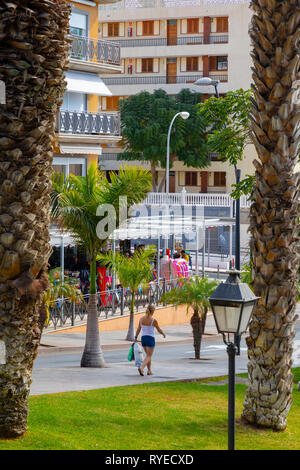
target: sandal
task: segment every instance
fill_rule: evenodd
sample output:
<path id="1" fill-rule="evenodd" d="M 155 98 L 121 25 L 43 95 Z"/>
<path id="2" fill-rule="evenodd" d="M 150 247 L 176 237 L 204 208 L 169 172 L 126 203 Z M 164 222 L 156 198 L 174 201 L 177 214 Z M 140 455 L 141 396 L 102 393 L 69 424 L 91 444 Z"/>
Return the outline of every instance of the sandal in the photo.
<path id="1" fill-rule="evenodd" d="M 140 367 L 138 369 L 140 375 L 143 376 L 144 376 L 144 374 Z"/>
<path id="2" fill-rule="evenodd" d="M 148 370 L 147 375 L 153 375 L 153 374 L 150 370 L 149 372 Z"/>

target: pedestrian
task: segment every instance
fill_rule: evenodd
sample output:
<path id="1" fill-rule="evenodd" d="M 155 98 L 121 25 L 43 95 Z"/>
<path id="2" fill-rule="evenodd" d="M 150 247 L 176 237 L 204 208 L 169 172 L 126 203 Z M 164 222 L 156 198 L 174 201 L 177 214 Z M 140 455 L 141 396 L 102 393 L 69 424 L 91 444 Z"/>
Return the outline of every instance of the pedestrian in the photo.
<path id="1" fill-rule="evenodd" d="M 136 332 L 135 340 L 136 342 L 140 332 L 142 331 L 141 341 L 146 354 L 146 356 L 142 364 L 138 369 L 141 376 L 145 375 L 144 374 L 144 369 L 147 365 L 147 375 L 152 375 L 151 364 L 151 359 L 154 351 L 155 345 L 155 340 L 154 327 L 166 339 L 166 335 L 160 328 L 156 319 L 153 318 L 155 310 L 155 306 L 153 304 L 149 304 L 146 310 L 146 315 L 140 319 L 139 324 Z"/>
<path id="2" fill-rule="evenodd" d="M 187 260 L 185 261 L 189 262 L 189 258 L 185 251 L 183 249 L 181 252 L 181 258 Z"/>

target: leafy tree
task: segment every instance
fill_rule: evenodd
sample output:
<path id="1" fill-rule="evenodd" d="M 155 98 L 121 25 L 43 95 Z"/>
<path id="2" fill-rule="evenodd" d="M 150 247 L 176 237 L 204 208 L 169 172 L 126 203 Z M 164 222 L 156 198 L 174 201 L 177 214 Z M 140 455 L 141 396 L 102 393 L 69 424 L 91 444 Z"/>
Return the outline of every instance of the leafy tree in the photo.
<path id="1" fill-rule="evenodd" d="M 151 280 L 152 276 L 152 267 L 150 262 L 154 257 L 156 253 L 156 247 L 147 247 L 144 249 L 135 251 L 132 257 L 128 257 L 120 253 L 115 253 L 110 252 L 106 254 L 100 254 L 97 258 L 99 261 L 112 268 L 119 278 L 123 287 L 125 288 L 129 288 L 131 293 L 131 302 L 129 326 L 126 340 L 133 341 L 135 336 L 134 323 L 134 318 L 135 296 L 141 285 L 145 284 Z"/>
<path id="2" fill-rule="evenodd" d="M 232 92 L 228 92 L 225 96 L 220 98 L 212 97 L 199 105 L 199 113 L 207 124 L 206 144 L 211 152 L 219 154 L 219 159 L 223 161 L 227 161 L 233 166 L 238 165 L 238 162 L 242 160 L 246 146 L 252 143 L 250 112 L 253 95 L 251 90 L 244 90 L 240 89 Z M 234 189 L 231 195 L 237 200 L 243 194 L 250 195 L 253 187 L 255 175 L 247 175 L 240 183 L 232 185 Z"/>
<path id="3" fill-rule="evenodd" d="M 197 277 L 189 279 L 185 279 L 181 281 L 179 286 L 173 289 L 162 296 L 161 301 L 177 305 L 181 305 L 186 304 L 187 308 L 187 315 L 192 308 L 193 314 L 190 321 L 193 332 L 194 343 L 195 359 L 200 359 L 200 353 L 202 337 L 205 329 L 206 319 L 209 306 L 209 298 L 214 291 L 217 285 L 217 281 L 211 281 L 207 278 L 202 278 Z"/>
<path id="4" fill-rule="evenodd" d="M 251 143 L 250 116 L 250 110 L 252 94 L 251 90 L 240 90 L 229 92 L 223 97 L 218 98 L 212 97 L 207 100 L 203 103 L 199 104 L 199 113 L 211 128 L 208 132 L 207 137 L 207 141 L 212 152 L 216 152 L 220 154 L 220 159 L 228 161 L 233 165 L 237 164 L 239 160 L 242 160 L 245 147 Z"/>
<path id="5" fill-rule="evenodd" d="M 109 182 L 103 174 L 99 172 L 95 165 L 91 165 L 88 169 L 86 177 L 70 175 L 65 181 L 61 175 L 56 175 L 53 180 L 53 214 L 64 227 L 71 232 L 78 245 L 84 248 L 90 257 L 90 290 L 88 310 L 87 329 L 85 348 L 81 361 L 81 367 L 104 367 L 104 360 L 100 345 L 97 306 L 96 283 L 96 264 L 97 256 L 105 245 L 114 228 L 118 228 L 122 219 L 120 211 L 124 209 L 123 202 L 120 206 L 120 198 L 127 197 L 127 207 L 139 203 L 144 199 L 151 188 L 151 176 L 149 172 L 140 167 L 126 166 L 120 169 L 118 174 L 111 173 Z M 105 236 L 99 237 L 98 225 L 100 221 L 104 222 L 107 228 Z M 97 215 L 99 207 L 106 211 L 109 206 L 113 215 L 106 217 Z"/>
<path id="6" fill-rule="evenodd" d="M 191 117 L 185 121 L 179 118 L 174 123 L 170 145 L 171 166 L 176 157 L 188 166 L 203 168 L 210 165 L 210 161 L 207 156 L 207 149 L 203 134 L 207 125 L 197 111 L 197 105 L 201 100 L 201 94 L 192 92 L 188 90 L 182 90 L 176 97 L 170 96 L 163 90 L 156 90 L 153 94 L 143 92 L 120 101 L 120 107 L 124 152 L 120 158 L 130 160 L 137 160 L 150 162 L 154 188 L 156 188 L 155 175 L 156 166 L 166 167 L 166 156 L 167 138 L 170 122 L 175 114 L 182 111 L 190 112 Z"/>

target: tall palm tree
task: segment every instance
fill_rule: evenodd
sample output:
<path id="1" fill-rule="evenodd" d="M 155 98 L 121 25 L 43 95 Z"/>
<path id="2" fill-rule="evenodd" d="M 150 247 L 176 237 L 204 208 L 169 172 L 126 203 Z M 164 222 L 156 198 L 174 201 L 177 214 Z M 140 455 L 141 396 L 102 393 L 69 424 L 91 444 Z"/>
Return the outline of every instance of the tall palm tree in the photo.
<path id="1" fill-rule="evenodd" d="M 108 266 L 111 267 L 118 276 L 124 289 L 129 287 L 131 294 L 130 321 L 126 340 L 133 341 L 135 336 L 134 318 L 135 298 L 140 286 L 150 281 L 152 277 L 152 267 L 150 263 L 151 259 L 153 259 L 156 252 L 156 249 L 152 247 L 147 247 L 142 250 L 136 250 L 132 257 L 129 258 L 125 255 L 118 253 L 112 254 L 114 253 L 101 254 L 98 256 L 98 260 L 104 263 Z"/>
<path id="2" fill-rule="evenodd" d="M 174 305 L 182 305 L 186 304 L 187 308 L 187 315 L 192 308 L 193 314 L 190 321 L 192 327 L 194 343 L 195 359 L 200 359 L 200 353 L 202 337 L 205 329 L 206 319 L 209 306 L 209 298 L 214 291 L 217 285 L 217 281 L 211 281 L 207 278 L 201 278 L 197 277 L 193 278 L 180 280 L 178 286 L 162 296 L 161 301 L 173 304 Z"/>
<path id="3" fill-rule="evenodd" d="M 0 340 L 6 352 L 0 367 L 0 436 L 21 436 L 27 430 L 28 401 L 33 363 L 36 356 L 41 334 L 40 312 L 42 293 L 48 285 L 46 272 L 51 249 L 49 243 L 49 226 L 52 150 L 56 117 L 65 88 L 64 71 L 67 67 L 69 50 L 69 20 L 70 8 L 66 0 L 14 0 L 10 2 L 0 0 L 0 80 L 6 84 L 6 104 L 0 104 L 0 279 Z"/>
<path id="4" fill-rule="evenodd" d="M 300 9 L 299 0 L 280 1 L 272 0 L 252 0 L 251 5 L 254 12 L 250 31 L 253 49 L 252 53 L 253 63 L 254 97 L 252 109 L 252 127 L 256 149 L 260 161 L 255 161 L 256 181 L 252 196 L 253 202 L 250 211 L 250 223 L 253 270 L 253 290 L 260 299 L 255 309 L 250 327 L 250 335 L 247 340 L 249 361 L 249 385 L 246 395 L 243 414 L 245 420 L 256 425 L 282 430 L 286 427 L 288 414 L 292 401 L 293 378 L 291 373 L 292 355 L 292 344 L 294 336 L 295 308 L 297 298 L 298 262 L 299 175 L 294 173 L 299 154 L 299 96 L 300 84 L 299 63 Z"/>
<path id="5" fill-rule="evenodd" d="M 118 228 L 123 216 L 123 210 L 142 201 L 151 189 L 151 174 L 141 167 L 127 166 L 121 168 L 118 174 L 111 173 L 109 182 L 105 176 L 100 172 L 95 165 L 91 165 L 88 169 L 86 177 L 71 175 L 64 181 L 61 175 L 56 175 L 53 179 L 53 214 L 67 230 L 71 231 L 79 246 L 83 247 L 89 255 L 90 261 L 90 291 L 88 309 L 87 330 L 85 347 L 81 362 L 81 367 L 104 367 L 105 365 L 100 343 L 97 308 L 96 271 L 97 256 L 106 243 L 114 228 Z M 110 210 L 106 218 L 98 216 L 99 208 L 103 208 L 103 212 Z M 99 222 L 108 229 L 105 233 L 99 234 Z M 127 205 L 125 208 L 123 197 L 126 197 Z"/>

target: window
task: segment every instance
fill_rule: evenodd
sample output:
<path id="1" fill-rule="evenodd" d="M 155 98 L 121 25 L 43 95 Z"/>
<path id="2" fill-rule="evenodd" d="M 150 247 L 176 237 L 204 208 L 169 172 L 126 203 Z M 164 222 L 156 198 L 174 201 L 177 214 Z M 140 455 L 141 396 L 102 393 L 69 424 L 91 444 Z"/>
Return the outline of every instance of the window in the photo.
<path id="1" fill-rule="evenodd" d="M 86 37 L 88 36 L 87 31 L 88 15 L 83 13 L 78 13 L 72 12 L 70 18 L 70 33 L 77 36 Z"/>
<path id="2" fill-rule="evenodd" d="M 106 97 L 106 110 L 109 111 L 118 111 L 119 107 L 119 101 L 120 97 L 118 96 L 113 96 L 111 97 Z"/>
<path id="3" fill-rule="evenodd" d="M 217 58 L 217 70 L 227 70 L 228 68 L 228 61 L 227 56 L 220 56 L 218 57 Z"/>
<path id="4" fill-rule="evenodd" d="M 149 58 L 145 59 L 142 59 L 142 73 L 152 73 L 153 71 L 153 58 Z"/>
<path id="5" fill-rule="evenodd" d="M 198 34 L 199 32 L 199 20 L 198 18 L 194 18 L 192 19 L 188 19 L 187 22 L 187 33 L 190 34 Z"/>
<path id="6" fill-rule="evenodd" d="M 221 18 L 217 18 L 217 23 L 216 32 L 219 33 L 227 33 L 228 31 L 228 17 L 219 17 Z"/>
<path id="7" fill-rule="evenodd" d="M 86 112 L 87 110 L 87 96 L 85 93 L 65 92 L 63 98 L 63 103 L 61 109 L 64 111 L 69 111 Z"/>
<path id="8" fill-rule="evenodd" d="M 227 70 L 228 68 L 228 60 L 227 56 L 210 56 L 209 59 L 209 70 L 212 71 Z"/>
<path id="9" fill-rule="evenodd" d="M 143 35 L 145 36 L 149 36 L 154 35 L 154 21 L 143 21 Z"/>
<path id="10" fill-rule="evenodd" d="M 108 23 L 108 36 L 113 37 L 115 37 L 119 36 L 119 23 Z"/>
<path id="11" fill-rule="evenodd" d="M 185 185 L 188 186 L 197 186 L 197 172 L 185 172 Z"/>
<path id="12" fill-rule="evenodd" d="M 71 158 L 65 157 L 54 157 L 53 162 L 53 167 L 54 171 L 62 173 L 67 177 L 71 174 L 73 174 L 77 176 L 86 176 L 86 160 L 83 158 L 69 157 Z"/>
<path id="13" fill-rule="evenodd" d="M 187 57 L 186 65 L 186 69 L 188 72 L 197 71 L 198 71 L 199 67 L 198 66 L 199 60 L 198 62 L 198 57 Z"/>
<path id="14" fill-rule="evenodd" d="M 226 186 L 226 172 L 214 172 L 214 186 Z"/>

